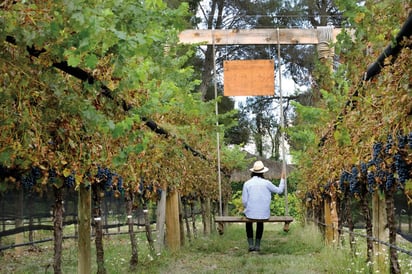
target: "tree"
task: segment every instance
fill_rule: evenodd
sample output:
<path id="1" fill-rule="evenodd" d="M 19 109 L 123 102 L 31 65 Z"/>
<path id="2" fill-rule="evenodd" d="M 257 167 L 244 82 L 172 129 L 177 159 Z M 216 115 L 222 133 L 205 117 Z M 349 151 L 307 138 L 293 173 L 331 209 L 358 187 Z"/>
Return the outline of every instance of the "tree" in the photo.
<path id="1" fill-rule="evenodd" d="M 232 1 L 226 2 L 213 0 L 204 6 L 199 6 L 201 16 L 199 22 L 208 29 L 242 29 L 283 27 L 281 28 L 302 27 L 307 28 L 332 24 L 338 27 L 342 25 L 342 14 L 331 1 L 300 1 L 294 2 L 286 1 L 282 2 L 276 1 Z M 202 80 L 200 88 L 205 97 L 208 89 L 212 84 L 213 65 L 215 61 L 217 73 L 222 73 L 222 66 L 223 60 L 240 59 L 262 59 L 273 58 L 277 56 L 276 47 L 251 45 L 243 46 L 232 45 L 215 47 L 215 53 L 213 57 L 213 47 L 209 45 L 206 49 L 201 51 L 204 57 Z M 313 73 L 316 56 L 316 50 L 314 46 L 297 45 L 281 46 L 282 61 L 278 60 L 277 66 L 284 66 L 283 75 L 290 77 L 299 85 L 308 87 L 313 86 L 316 93 L 316 86 L 313 82 Z M 226 136 L 227 142 L 237 143 L 236 138 L 231 140 L 235 135 L 231 134 Z M 311 93 L 303 93 L 299 97 L 319 98 Z M 273 144 L 279 142 L 276 136 L 267 136 Z M 277 132 L 276 128 L 278 123 L 274 123 L 274 128 L 266 132 Z M 256 128 L 261 127 L 256 124 Z M 272 154 L 277 154 L 273 150 Z"/>

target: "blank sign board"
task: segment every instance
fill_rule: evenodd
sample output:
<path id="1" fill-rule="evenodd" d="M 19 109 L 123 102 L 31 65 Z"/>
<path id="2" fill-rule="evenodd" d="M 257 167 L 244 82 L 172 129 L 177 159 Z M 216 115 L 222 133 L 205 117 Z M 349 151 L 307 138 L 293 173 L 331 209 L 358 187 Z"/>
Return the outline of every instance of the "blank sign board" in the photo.
<path id="1" fill-rule="evenodd" d="M 224 96 L 274 96 L 274 60 L 226 60 L 224 63 Z"/>

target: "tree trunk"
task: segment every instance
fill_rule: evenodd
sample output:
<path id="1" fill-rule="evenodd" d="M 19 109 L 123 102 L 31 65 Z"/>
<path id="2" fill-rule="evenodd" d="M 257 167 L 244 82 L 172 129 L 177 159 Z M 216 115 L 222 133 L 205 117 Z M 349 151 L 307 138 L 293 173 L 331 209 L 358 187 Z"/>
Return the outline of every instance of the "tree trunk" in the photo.
<path id="1" fill-rule="evenodd" d="M 202 101 L 207 101 L 207 92 L 212 83 L 213 76 L 214 60 L 215 57 L 213 53 L 213 45 L 208 45 L 206 49 L 205 56 L 205 60 L 202 73 L 202 81 L 199 87 L 201 94 Z M 222 14 L 224 7 L 224 0 L 213 0 L 211 4 L 211 10 L 210 14 L 214 15 L 217 9 L 218 16 L 216 20 L 214 20 L 214 16 L 209 16 L 207 24 L 207 29 L 217 29 L 221 28 L 223 18 Z"/>
<path id="2" fill-rule="evenodd" d="M 194 207 L 195 203 L 193 199 L 190 204 L 191 212 L 192 225 L 193 231 L 193 235 L 194 239 L 197 239 L 197 233 L 196 220 L 195 205 Z"/>
<path id="3" fill-rule="evenodd" d="M 344 215 L 343 211 L 342 210 L 342 205 L 344 201 L 339 198 L 339 195 L 336 200 L 337 204 L 338 223 L 339 243 L 339 244 L 343 245 L 344 243 L 343 227 Z"/>
<path id="4" fill-rule="evenodd" d="M 353 244 L 354 240 L 354 236 L 353 231 L 354 231 L 354 227 L 351 210 L 351 201 L 349 196 L 345 194 L 344 195 L 344 199 L 340 201 L 339 220 L 339 227 L 341 239 L 342 244 L 344 244 L 343 230 L 343 226 L 344 222 L 346 222 L 349 230 L 349 242 L 351 249 L 352 252 L 354 252 Z"/>
<path id="5" fill-rule="evenodd" d="M 373 258 L 373 239 L 372 241 L 373 233 L 373 228 L 371 216 L 371 211 L 369 207 L 369 203 L 366 195 L 364 195 L 361 199 L 361 208 L 363 215 L 365 223 L 366 231 L 367 239 L 366 237 L 367 247 L 367 262 L 372 262 Z"/>
<path id="6" fill-rule="evenodd" d="M 18 195 L 18 199 L 16 199 L 16 206 L 15 208 L 17 209 L 15 221 L 15 227 L 17 228 L 23 226 L 24 224 L 23 206 L 24 202 L 24 190 L 20 188 Z M 22 233 L 17 233 L 19 234 L 15 234 L 15 245 L 22 244 L 24 240 L 24 234 Z M 20 255 L 24 249 L 20 246 L 15 248 L 15 253 L 16 255 Z"/>
<path id="7" fill-rule="evenodd" d="M 210 199 L 208 198 L 204 199 L 201 199 L 202 217 L 203 224 L 204 230 L 204 235 L 209 235 L 211 231 L 210 222 L 210 216 L 211 218 L 210 209 Z"/>
<path id="8" fill-rule="evenodd" d="M 154 253 L 155 248 L 154 247 L 154 242 L 153 240 L 151 226 L 148 211 L 147 206 L 145 203 L 143 210 L 145 223 L 146 237 L 149 244 L 150 252 L 153 253 Z"/>
<path id="9" fill-rule="evenodd" d="M 126 192 L 125 190 L 126 209 L 128 224 L 128 231 L 130 239 L 132 251 L 130 262 L 130 268 L 133 272 L 135 270 L 138 264 L 138 254 L 137 243 L 134 231 L 133 222 L 133 208 L 134 194 L 131 190 L 127 190 Z"/>
<path id="10" fill-rule="evenodd" d="M 62 188 L 54 188 L 54 195 L 55 201 L 53 211 L 53 219 L 54 241 L 54 258 L 53 263 L 54 273 L 59 274 L 57 273 L 62 273 L 61 265 L 62 259 L 62 254 L 63 232 L 63 193 Z"/>
<path id="11" fill-rule="evenodd" d="M 316 223 L 318 226 L 319 230 L 324 237 L 325 237 L 326 233 L 326 229 L 324 225 L 323 224 L 325 223 L 325 219 L 324 204 L 325 202 L 324 199 L 318 207 L 315 207 L 315 210 L 314 214 L 316 219 Z"/>
<path id="12" fill-rule="evenodd" d="M 104 264 L 104 257 L 103 236 L 103 232 L 101 210 L 101 197 L 100 186 L 96 182 L 93 186 L 93 195 L 94 205 L 93 214 L 94 220 L 93 220 L 95 227 L 95 242 L 96 252 L 97 274 L 105 274 L 106 270 Z"/>
<path id="13" fill-rule="evenodd" d="M 188 210 L 187 199 L 183 200 L 185 201 L 182 201 L 183 212 L 183 216 L 186 227 L 187 235 L 187 237 L 190 243 L 191 240 L 191 234 L 189 220 L 189 214 Z"/>
<path id="14" fill-rule="evenodd" d="M 346 204 L 346 212 L 347 220 L 349 231 L 349 237 L 350 247 L 353 254 L 354 256 L 356 252 L 355 238 L 354 235 L 354 224 L 352 216 L 351 203 L 351 198 L 349 197 L 347 197 Z"/>
<path id="15" fill-rule="evenodd" d="M 33 203 L 33 199 L 31 199 L 32 195 L 31 192 L 28 196 L 27 204 L 29 211 L 29 228 L 30 226 L 29 235 L 29 242 L 31 242 L 33 246 L 34 237 L 33 236 L 34 232 L 31 228 L 33 224 L 33 210 L 34 208 Z"/>
<path id="16" fill-rule="evenodd" d="M 396 246 L 396 229 L 395 218 L 394 197 L 394 193 L 392 189 L 385 191 L 386 207 L 387 219 L 387 223 L 389 231 L 389 241 L 390 245 L 391 245 L 389 249 L 390 263 L 390 273 L 392 274 L 397 273 L 395 274 L 401 273 L 400 267 L 399 265 L 397 251 L 394 247 Z"/>
<path id="17" fill-rule="evenodd" d="M 108 201 L 107 196 L 104 200 L 104 213 L 105 211 L 104 219 L 104 223 L 106 227 L 105 232 L 108 234 L 109 233 L 109 229 L 107 225 L 108 225 L 108 211 L 109 213 Z"/>
<path id="18" fill-rule="evenodd" d="M 179 207 L 179 216 L 180 234 L 180 238 L 181 246 L 184 246 L 185 244 L 184 226 L 184 213 L 181 199 L 180 194 L 178 199 Z"/>

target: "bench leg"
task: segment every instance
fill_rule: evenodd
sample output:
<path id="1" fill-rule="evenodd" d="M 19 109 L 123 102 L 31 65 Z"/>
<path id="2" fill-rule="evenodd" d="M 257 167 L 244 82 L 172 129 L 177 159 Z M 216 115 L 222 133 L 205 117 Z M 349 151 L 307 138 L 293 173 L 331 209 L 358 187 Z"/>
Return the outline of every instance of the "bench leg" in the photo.
<path id="1" fill-rule="evenodd" d="M 289 230 L 289 226 L 290 222 L 285 222 L 284 225 L 283 230 L 284 232 L 288 232 Z"/>
<path id="2" fill-rule="evenodd" d="M 222 235 L 224 234 L 224 223 L 222 222 L 218 222 L 218 224 L 217 229 L 219 234 Z"/>

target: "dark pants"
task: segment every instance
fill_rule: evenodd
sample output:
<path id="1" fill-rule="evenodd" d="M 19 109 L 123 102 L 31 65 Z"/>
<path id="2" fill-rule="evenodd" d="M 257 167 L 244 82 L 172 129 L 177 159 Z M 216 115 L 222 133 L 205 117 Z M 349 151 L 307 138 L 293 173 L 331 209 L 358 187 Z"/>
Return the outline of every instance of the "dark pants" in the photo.
<path id="1" fill-rule="evenodd" d="M 262 222 L 257 221 L 256 224 L 256 238 L 254 239 L 261 239 L 263 234 L 264 228 L 264 223 Z M 255 222 L 246 222 L 246 230 L 247 238 L 253 238 L 253 223 Z"/>

